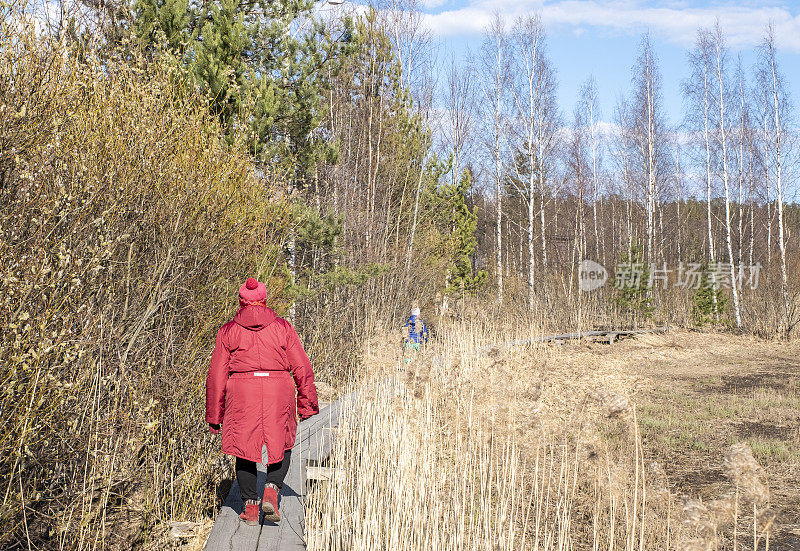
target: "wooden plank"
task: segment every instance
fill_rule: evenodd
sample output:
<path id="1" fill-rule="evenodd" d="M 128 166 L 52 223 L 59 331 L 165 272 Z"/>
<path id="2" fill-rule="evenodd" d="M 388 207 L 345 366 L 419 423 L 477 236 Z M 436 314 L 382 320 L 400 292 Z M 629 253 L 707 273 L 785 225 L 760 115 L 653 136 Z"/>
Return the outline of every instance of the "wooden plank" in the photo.
<path id="1" fill-rule="evenodd" d="M 589 337 L 598 337 L 609 336 L 609 342 L 619 340 L 620 337 L 630 336 L 649 333 L 666 333 L 669 327 L 665 327 L 643 329 L 627 330 L 595 330 L 563 334 L 544 336 L 533 339 L 512 340 L 501 344 L 485 346 L 478 351 L 479 354 L 485 354 L 494 350 L 519 346 L 528 346 L 535 343 L 542 343 L 551 342 L 560 343 L 567 340 L 574 340 Z"/>
<path id="2" fill-rule="evenodd" d="M 304 446 L 303 453 L 304 464 L 318 464 L 325 460 L 331 452 L 334 441 L 334 436 L 330 428 L 338 426 L 339 418 L 341 411 L 341 402 L 336 402 L 319 415 L 320 419 L 307 429 L 303 441 Z"/>
<path id="3" fill-rule="evenodd" d="M 331 427 L 321 427 L 314 433 L 310 437 L 307 442 L 304 457 L 305 465 L 318 465 L 324 462 L 328 457 L 332 451 L 336 436 Z"/>
<path id="4" fill-rule="evenodd" d="M 258 551 L 292 551 L 305 549 L 304 526 L 304 486 L 302 463 L 302 438 L 298 438 L 292 451 L 292 460 L 279 497 L 279 508 L 282 518 L 278 524 L 265 522 L 261 531 L 261 536 L 258 542 Z M 300 432 L 302 437 L 303 429 L 301 422 Z"/>
<path id="5" fill-rule="evenodd" d="M 233 549 L 238 549 L 256 551 L 260 532 L 260 526 L 249 526 L 240 521 L 239 517 L 243 504 L 238 484 L 235 480 L 215 522 L 214 526 L 203 548 L 209 551 L 229 551 Z"/>
<path id="6" fill-rule="evenodd" d="M 215 522 L 212 530 L 203 548 L 209 551 L 229 551 L 231 548 L 231 539 L 239 527 L 240 521 L 238 517 L 238 512 L 231 515 L 225 514 L 225 511 L 221 511 Z"/>
<path id="7" fill-rule="evenodd" d="M 326 467 L 314 466 L 310 465 L 306 467 L 306 480 L 325 481 L 329 481 L 333 479 L 336 474 L 336 469 L 330 467 Z"/>
<path id="8" fill-rule="evenodd" d="M 351 406 L 358 400 L 358 391 L 342 397 L 317 415 L 303 422 L 300 428 L 302 435 L 301 439 L 303 447 L 303 453 L 302 457 L 305 465 L 318 465 L 325 461 L 332 451 L 335 440 L 334 428 L 338 427 L 341 414 L 344 408 Z"/>
<path id="9" fill-rule="evenodd" d="M 263 521 L 259 526 L 248 526 L 240 521 L 238 516 L 243 504 L 238 484 L 234 482 L 204 548 L 208 551 L 299 551 L 305 549 L 304 526 L 304 502 L 306 487 L 306 464 L 310 462 L 317 464 L 325 460 L 332 449 L 334 438 L 331 428 L 338 426 L 340 416 L 343 406 L 352 404 L 359 397 L 357 392 L 345 396 L 321 409 L 319 414 L 299 423 L 296 441 L 292 453 L 292 458 L 283 487 L 280 493 L 279 504 L 282 520 L 277 524 Z M 263 464 L 258 464 L 257 495 L 262 495 L 266 480 L 266 470 Z"/>
<path id="10" fill-rule="evenodd" d="M 249 525 L 243 522 L 240 522 L 238 527 L 230 539 L 230 549 L 246 551 L 253 551 L 257 550 L 261 529 L 260 525 Z"/>
<path id="11" fill-rule="evenodd" d="M 277 549 L 281 551 L 292 551 L 305 549 L 304 518 L 305 496 L 305 484 L 303 478 L 303 466 L 302 461 L 292 461 L 281 494 L 280 508 L 282 519 L 279 525 L 280 531 Z"/>
<path id="12" fill-rule="evenodd" d="M 601 336 L 614 335 L 615 337 L 624 336 L 629 336 L 648 333 L 663 333 L 667 331 L 666 325 L 665 327 L 630 330 L 596 330 L 556 335 L 546 336 L 535 339 L 535 342 L 547 342 L 555 340 L 571 340 L 594 336 Z"/>
<path id="13" fill-rule="evenodd" d="M 350 401 L 352 395 L 348 395 L 320 410 L 319 414 L 305 420 L 300 423 L 300 428 L 307 434 L 312 433 L 324 426 L 337 426 L 343 403 Z"/>

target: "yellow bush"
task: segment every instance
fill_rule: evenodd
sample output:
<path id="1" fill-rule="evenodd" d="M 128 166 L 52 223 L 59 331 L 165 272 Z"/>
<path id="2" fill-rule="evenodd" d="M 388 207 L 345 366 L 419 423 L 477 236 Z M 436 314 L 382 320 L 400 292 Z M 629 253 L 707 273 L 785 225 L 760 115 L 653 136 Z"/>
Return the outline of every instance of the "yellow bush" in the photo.
<path id="1" fill-rule="evenodd" d="M 270 204 L 268 187 L 257 175 L 243 146 L 227 144 L 205 103 L 167 58 L 148 65 L 134 58 L 98 60 L 63 45 L 48 44 L 20 26 L 4 27 L 0 40 L 0 322 L 3 328 L 0 355 L 0 414 L 4 422 L 0 436 L 1 548 L 28 539 L 34 547 L 104 548 L 148 542 L 166 521 L 198 518 L 216 500 L 213 479 L 222 464 L 218 441 L 207 435 L 203 409 L 204 377 L 215 331 L 236 306 L 236 286 L 245 276 L 274 274 L 275 255 L 286 226 L 285 211 Z M 277 280 L 273 295 L 283 287 Z"/>

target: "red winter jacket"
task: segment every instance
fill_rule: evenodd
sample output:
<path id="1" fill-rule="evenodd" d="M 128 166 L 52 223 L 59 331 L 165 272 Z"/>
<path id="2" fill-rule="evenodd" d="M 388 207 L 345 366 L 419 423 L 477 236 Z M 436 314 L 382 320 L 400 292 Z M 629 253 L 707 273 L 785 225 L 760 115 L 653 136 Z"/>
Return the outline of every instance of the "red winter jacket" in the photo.
<path id="1" fill-rule="evenodd" d="M 281 462 L 285 451 L 293 447 L 297 428 L 297 414 L 303 419 L 318 413 L 319 409 L 312 367 L 293 326 L 287 321 L 278 317 L 273 310 L 263 305 L 247 305 L 239 309 L 233 320 L 222 326 L 218 333 L 206 384 L 206 421 L 210 424 L 222 424 L 222 452 L 256 462 L 262 462 L 262 445 L 266 445 L 269 463 Z"/>

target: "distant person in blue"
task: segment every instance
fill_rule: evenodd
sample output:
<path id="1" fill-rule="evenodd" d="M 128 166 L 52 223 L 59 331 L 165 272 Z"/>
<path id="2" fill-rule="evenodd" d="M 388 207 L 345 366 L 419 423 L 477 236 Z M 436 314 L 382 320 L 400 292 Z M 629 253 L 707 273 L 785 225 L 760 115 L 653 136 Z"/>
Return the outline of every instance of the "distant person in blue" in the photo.
<path id="1" fill-rule="evenodd" d="M 415 307 L 411 311 L 411 315 L 406 322 L 405 327 L 408 328 L 408 336 L 406 342 L 406 350 L 411 349 L 418 352 L 422 344 L 427 343 L 428 339 L 428 330 L 421 316 L 420 309 Z"/>

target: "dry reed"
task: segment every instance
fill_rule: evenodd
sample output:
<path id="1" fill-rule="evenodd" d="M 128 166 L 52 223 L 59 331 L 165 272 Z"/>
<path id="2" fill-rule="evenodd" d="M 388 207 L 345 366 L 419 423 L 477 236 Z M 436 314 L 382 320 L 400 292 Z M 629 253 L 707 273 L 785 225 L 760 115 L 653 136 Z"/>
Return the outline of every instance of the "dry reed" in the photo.
<path id="1" fill-rule="evenodd" d="M 373 367 L 371 378 L 361 386 L 359 407 L 348 410 L 337 431 L 338 439 L 330 464 L 335 473 L 333 482 L 318 485 L 307 501 L 306 522 L 310 549 L 629 549 L 644 549 L 656 537 L 663 541 L 663 524 L 653 523 L 648 501 L 644 462 L 633 410 L 625 397 L 605 389 L 608 401 L 595 410 L 586 406 L 592 386 L 575 390 L 568 403 L 584 404 L 583 412 L 574 419 L 564 419 L 559 401 L 547 406 L 550 391 L 559 382 L 537 377 L 536 370 L 526 374 L 519 362 L 551 353 L 540 347 L 510 360 L 517 353 L 513 347 L 486 346 L 526 336 L 520 331 L 505 335 L 466 325 L 440 328 L 441 342 L 406 362 L 389 346 L 390 336 L 379 338 L 367 345 L 366 362 Z M 591 433 L 590 418 L 600 423 L 615 423 L 623 432 L 625 457 L 619 457 Z M 535 412 L 521 408 L 532 392 L 543 405 Z M 512 365 L 516 365 L 517 378 L 503 380 Z"/>

